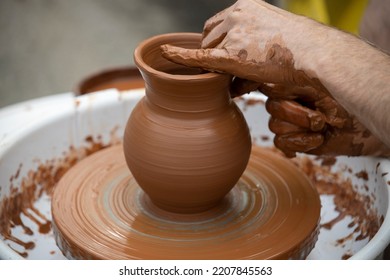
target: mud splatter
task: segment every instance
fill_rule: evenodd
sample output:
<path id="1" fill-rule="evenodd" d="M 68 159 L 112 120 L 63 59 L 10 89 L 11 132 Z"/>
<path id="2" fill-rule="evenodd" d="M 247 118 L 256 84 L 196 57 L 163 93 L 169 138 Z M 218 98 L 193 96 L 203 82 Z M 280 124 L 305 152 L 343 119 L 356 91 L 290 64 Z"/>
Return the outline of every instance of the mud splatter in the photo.
<path id="1" fill-rule="evenodd" d="M 330 230 L 336 224 L 348 216 L 352 218 L 352 222 L 348 225 L 349 227 L 356 226 L 354 230 L 356 236 L 354 240 L 372 239 L 378 230 L 384 219 L 382 215 L 379 219 L 377 211 L 372 207 L 375 197 L 371 195 L 366 195 L 360 194 L 354 190 L 353 184 L 349 178 L 345 178 L 341 172 L 331 172 L 332 165 L 324 165 L 312 160 L 308 156 L 292 159 L 308 176 L 312 181 L 321 195 L 334 195 L 334 199 L 335 209 L 339 214 L 332 220 L 322 224 L 321 227 Z M 358 173 L 358 177 L 368 181 L 367 172 L 363 171 Z M 338 240 L 339 245 L 348 238 Z"/>
<path id="2" fill-rule="evenodd" d="M 86 145 L 80 148 L 70 147 L 68 151 L 64 153 L 64 156 L 39 163 L 37 168 L 28 172 L 26 176 L 21 179 L 21 183 L 16 187 L 14 181 L 19 177 L 22 165 L 20 164 L 15 174 L 10 177 L 10 195 L 0 202 L 0 233 L 4 239 L 10 241 L 9 246 L 23 257 L 28 257 L 28 250 L 35 248 L 35 243 L 31 241 L 25 242 L 12 234 L 12 228 L 21 227 L 25 235 L 32 236 L 34 233 L 33 229 L 26 225 L 23 221 L 22 216 L 37 225 L 40 234 L 47 234 L 51 233 L 51 221 L 34 206 L 35 202 L 45 194 L 50 197 L 54 188 L 60 179 L 72 166 L 85 157 L 114 144 L 118 143 L 118 137 L 113 137 L 109 144 L 104 144 L 101 137 L 97 137 L 87 136 L 85 140 Z M 20 245 L 25 251 L 21 252 L 13 248 L 12 244 Z M 115 135 L 115 129 L 112 135 Z"/>

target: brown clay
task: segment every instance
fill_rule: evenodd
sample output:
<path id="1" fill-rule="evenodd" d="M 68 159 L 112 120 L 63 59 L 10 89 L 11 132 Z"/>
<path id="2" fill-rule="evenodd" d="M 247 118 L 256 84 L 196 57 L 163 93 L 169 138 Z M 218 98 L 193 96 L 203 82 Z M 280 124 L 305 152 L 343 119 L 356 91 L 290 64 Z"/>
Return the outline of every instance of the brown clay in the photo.
<path id="1" fill-rule="evenodd" d="M 162 57 L 160 46 L 167 43 L 187 48 L 199 48 L 201 36 L 192 32 L 157 36 L 143 42 L 135 51 L 135 61 L 145 80 L 145 96 L 133 110 L 126 127 L 123 146 L 113 146 L 90 156 L 81 161 L 65 174 L 54 191 L 52 203 L 53 230 L 59 247 L 68 258 L 86 259 L 303 259 L 308 255 L 317 240 L 320 205 L 318 193 L 308 179 L 291 162 L 275 153 L 256 147 L 252 149 L 249 131 L 243 116 L 228 94 L 232 76 L 178 66 Z"/>
<path id="2" fill-rule="evenodd" d="M 60 179 L 77 162 L 90 155 L 108 147 L 119 143 L 114 129 L 112 133 L 112 140 L 108 143 L 103 143 L 101 138 L 86 137 L 85 145 L 77 149 L 71 147 L 63 156 L 41 163 L 38 168 L 28 170 L 25 176 L 21 176 L 21 171 L 26 167 L 21 163 L 10 179 L 10 196 L 0 201 L 0 233 L 9 247 L 15 251 L 23 257 L 27 257 L 35 246 L 35 237 L 44 234 L 49 240 L 53 235 L 53 231 L 45 232 L 41 221 L 31 228 L 24 223 L 29 220 L 36 224 L 36 220 L 31 220 L 24 214 L 35 212 L 34 206 L 44 194 L 52 198 L 53 191 Z M 349 178 L 345 178 L 345 172 L 354 172 L 350 169 L 334 173 L 334 165 L 338 160 L 334 157 L 325 157 L 311 158 L 302 156 L 293 159 L 300 171 L 307 175 L 317 189 L 320 195 L 333 197 L 336 212 L 348 219 L 352 218 L 353 224 L 357 227 L 354 231 L 357 235 L 356 240 L 365 237 L 372 239 L 377 232 L 383 222 L 384 217 L 378 214 L 373 206 L 377 197 L 370 195 L 363 195 L 358 193 Z M 339 218 L 337 215 L 335 219 L 319 226 L 323 228 L 331 228 L 338 225 Z M 263 102 L 260 100 L 245 99 L 245 107 Z M 354 175 L 360 180 L 366 180 L 366 172 L 362 170 Z M 379 173 L 380 162 L 376 166 L 375 174 Z M 255 147 L 253 154 L 257 155 Z M 20 184 L 14 181 L 20 179 Z M 248 168 L 252 165 L 250 160 Z M 50 225 L 52 219 L 48 218 Z M 386 185 L 390 185 L 389 180 Z M 21 236 L 20 232 L 25 232 Z"/>
<path id="3" fill-rule="evenodd" d="M 231 192 L 215 207 L 203 212 L 191 214 L 182 214 L 165 211 L 155 206 L 145 194 L 127 168 L 120 144 L 98 152 L 79 162 L 63 176 L 54 191 L 52 202 L 53 228 L 57 243 L 66 257 L 78 259 L 290 259 L 304 259 L 314 246 L 317 239 L 320 210 L 320 203 L 318 193 L 305 175 L 290 161 L 274 152 L 258 147 L 253 147 L 247 169 Z"/>
<path id="4" fill-rule="evenodd" d="M 202 73 L 202 70 L 178 65 L 171 62 L 162 57 L 160 45 L 168 43 L 188 48 L 198 48 L 202 35 L 193 33 L 178 33 L 157 36 L 149 39 L 140 44 L 135 51 L 134 59 L 144 78 L 146 95 L 133 110 L 126 127 L 124 138 L 124 151 L 126 160 L 130 170 L 138 183 L 156 205 L 170 211 L 186 213 L 203 211 L 216 205 L 234 186 L 245 169 L 250 155 L 251 147 L 251 137 L 245 119 L 235 103 L 230 99 L 229 88 L 232 77 L 226 74 L 210 73 Z"/>

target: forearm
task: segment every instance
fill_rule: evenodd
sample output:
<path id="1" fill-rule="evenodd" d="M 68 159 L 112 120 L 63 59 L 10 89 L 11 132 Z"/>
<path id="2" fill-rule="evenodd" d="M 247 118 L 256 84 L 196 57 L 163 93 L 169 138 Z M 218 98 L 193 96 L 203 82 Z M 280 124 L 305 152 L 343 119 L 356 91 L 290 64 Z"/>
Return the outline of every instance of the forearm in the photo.
<path id="1" fill-rule="evenodd" d="M 232 91 L 234 96 L 240 95 L 253 89 L 258 88 L 271 99 L 279 100 L 294 100 L 300 106 L 308 110 L 299 110 L 300 119 L 312 119 L 312 114 L 308 115 L 307 111 L 319 112 L 327 126 L 313 132 L 320 135 L 323 142 L 317 150 L 324 153 L 332 153 L 331 148 L 335 148 L 333 153 L 352 155 L 390 155 L 390 121 L 387 117 L 387 110 L 390 105 L 389 77 L 390 65 L 389 57 L 354 36 L 326 26 L 302 16 L 296 15 L 259 0 L 238 0 L 235 4 L 211 18 L 205 24 L 201 49 L 185 49 L 172 46 L 163 46 L 163 55 L 174 62 L 192 67 L 197 67 L 213 71 L 229 73 L 237 77 L 233 82 Z M 286 118 L 284 122 L 291 122 L 300 127 L 302 122 Z M 338 143 L 349 143 L 348 147 L 343 150 Z M 311 127 L 305 127 L 308 133 L 312 133 Z M 350 139 L 345 139 L 344 135 L 349 135 Z"/>
<path id="2" fill-rule="evenodd" d="M 390 148 L 390 57 L 367 43 L 352 35 L 323 25 L 310 20 L 301 18 L 307 30 L 305 42 L 294 50 L 294 57 L 296 57 L 296 67 L 305 71 L 311 76 L 318 78 L 335 99 L 349 112 L 353 115 L 377 137 Z"/>

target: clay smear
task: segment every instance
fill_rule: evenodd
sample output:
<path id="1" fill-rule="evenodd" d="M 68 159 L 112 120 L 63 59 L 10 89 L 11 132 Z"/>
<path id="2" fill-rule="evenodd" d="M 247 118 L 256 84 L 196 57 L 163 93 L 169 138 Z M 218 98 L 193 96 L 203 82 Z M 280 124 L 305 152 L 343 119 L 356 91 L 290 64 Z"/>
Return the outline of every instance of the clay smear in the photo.
<path id="1" fill-rule="evenodd" d="M 356 192 L 350 179 L 344 179 L 342 172 L 335 173 L 331 171 L 331 167 L 337 160 L 333 157 L 324 157 L 317 160 L 313 160 L 307 157 L 301 157 L 293 160 L 300 168 L 303 172 L 307 174 L 312 181 L 316 185 L 317 189 L 321 195 L 334 195 L 334 199 L 335 209 L 338 214 L 335 218 L 329 221 L 322 223 L 321 227 L 325 229 L 330 230 L 339 222 L 348 216 L 353 219 L 347 227 L 354 228 L 353 232 L 349 235 L 336 241 L 338 246 L 342 246 L 347 241 L 352 239 L 356 241 L 366 239 L 371 240 L 379 229 L 384 220 L 384 216 L 378 216 L 377 211 L 372 207 L 373 203 L 376 198 L 371 195 L 366 195 Z M 358 178 L 367 181 L 369 176 L 364 169 L 354 174 Z M 346 254 L 342 257 L 345 259 L 351 256 Z M 365 190 L 368 191 L 368 186 L 364 185 Z M 352 170 L 345 170 L 351 174 Z"/>
<path id="2" fill-rule="evenodd" d="M 30 170 L 27 175 L 21 179 L 20 185 L 15 185 L 14 181 L 18 178 L 22 165 L 19 168 L 15 174 L 10 179 L 10 195 L 0 202 L 0 232 L 4 240 L 9 240 L 8 244 L 12 249 L 14 244 L 18 244 L 25 250 L 21 251 L 13 249 L 23 257 L 28 257 L 28 251 L 35 248 L 35 243 L 31 237 L 35 234 L 51 234 L 51 220 L 35 207 L 35 203 L 44 195 L 51 197 L 53 189 L 64 174 L 75 164 L 80 160 L 112 144 L 104 144 L 99 138 L 95 139 L 91 136 L 85 138 L 86 143 L 85 147 L 78 148 L 70 147 L 68 152 L 62 157 L 53 159 L 40 163 L 36 170 Z M 17 227 L 21 227 L 28 241 L 24 241 L 12 234 L 12 231 Z M 24 217 L 36 225 L 38 230 L 34 232 L 33 228 L 27 226 L 23 221 Z M 115 143 L 116 139 L 111 141 Z"/>

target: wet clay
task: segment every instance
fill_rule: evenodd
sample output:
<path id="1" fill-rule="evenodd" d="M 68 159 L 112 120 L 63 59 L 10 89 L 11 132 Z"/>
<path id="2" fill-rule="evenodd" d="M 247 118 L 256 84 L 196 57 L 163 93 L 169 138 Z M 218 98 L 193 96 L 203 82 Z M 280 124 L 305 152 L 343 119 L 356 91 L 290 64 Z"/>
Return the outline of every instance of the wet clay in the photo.
<path id="1" fill-rule="evenodd" d="M 190 214 L 173 213 L 157 207 L 141 189 L 127 167 L 121 145 L 116 145 L 91 155 L 78 163 L 64 175 L 55 189 L 52 201 L 53 227 L 57 243 L 66 257 L 77 259 L 289 259 L 304 259 L 314 246 L 317 239 L 320 208 L 318 193 L 310 182 L 293 163 L 274 152 L 258 147 L 254 147 L 246 170 L 233 189 L 222 200 L 218 205 L 206 211 Z"/>
<path id="2" fill-rule="evenodd" d="M 29 170 L 26 176 L 22 178 L 18 184 L 16 182 L 23 167 L 21 163 L 15 174 L 10 177 L 10 195 L 0 201 L 0 233 L 4 239 L 10 241 L 9 246 L 23 257 L 27 258 L 30 250 L 36 247 L 35 239 L 33 236 L 41 234 L 41 235 L 52 234 L 51 221 L 51 217 L 46 216 L 43 212 L 34 205 L 44 195 L 51 197 L 53 189 L 64 174 L 75 164 L 80 160 L 112 144 L 117 143 L 118 139 L 115 135 L 116 128 L 112 132 L 112 139 L 110 144 L 104 144 L 99 137 L 95 138 L 89 136 L 85 138 L 85 146 L 78 148 L 70 147 L 65 156 L 58 158 L 54 158 L 45 162 L 41 162 L 34 170 Z M 14 235 L 13 230 L 23 232 L 24 237 L 20 239 L 20 234 Z M 13 248 L 16 243 L 19 247 L 23 248 L 24 250 Z M 32 228 L 30 224 L 34 225 Z"/>
<path id="3" fill-rule="evenodd" d="M 127 124 L 124 136 L 124 152 L 127 164 L 137 182 L 156 205 L 168 211 L 184 213 L 192 213 L 206 210 L 215 206 L 234 186 L 245 169 L 251 152 L 251 136 L 243 114 L 229 96 L 229 88 L 232 77 L 226 74 L 206 73 L 199 69 L 190 68 L 175 64 L 162 57 L 160 45 L 168 42 L 182 46 L 195 48 L 200 45 L 201 34 L 189 33 L 179 33 L 177 34 L 167 34 L 153 37 L 140 44 L 134 52 L 134 59 L 145 80 L 145 96 L 133 110 Z"/>
<path id="4" fill-rule="evenodd" d="M 339 246 L 345 246 L 345 241 L 353 238 L 355 241 L 367 239 L 372 239 L 379 229 L 384 220 L 383 216 L 378 215 L 377 211 L 373 206 L 376 198 L 368 194 L 366 195 L 355 191 L 354 186 L 350 179 L 345 179 L 343 172 L 332 172 L 331 169 L 335 162 L 330 158 L 319 158 L 321 164 L 307 157 L 293 158 L 293 161 L 310 179 L 316 185 L 318 192 L 322 195 L 330 195 L 334 196 L 335 209 L 339 215 L 329 221 L 325 221 L 321 223 L 320 227 L 330 230 L 339 222 L 348 217 L 352 218 L 352 222 L 347 226 L 354 230 L 347 236 L 336 241 Z M 368 181 L 368 176 L 367 171 L 363 170 L 354 174 L 355 177 L 364 181 Z M 364 189 L 368 191 L 368 185 L 363 185 Z M 353 174 L 351 169 L 344 171 Z"/>

